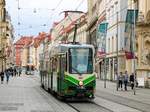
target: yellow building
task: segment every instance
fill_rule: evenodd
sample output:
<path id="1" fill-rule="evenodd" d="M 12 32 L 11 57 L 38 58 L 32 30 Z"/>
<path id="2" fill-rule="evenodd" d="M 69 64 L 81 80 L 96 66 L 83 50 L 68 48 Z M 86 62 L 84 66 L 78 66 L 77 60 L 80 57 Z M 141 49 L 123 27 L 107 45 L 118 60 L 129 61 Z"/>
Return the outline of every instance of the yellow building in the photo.
<path id="1" fill-rule="evenodd" d="M 139 13 L 138 22 L 136 28 L 136 32 L 137 38 L 136 43 L 138 60 L 138 65 L 136 71 L 137 71 L 137 75 L 138 79 L 144 79 L 145 85 L 146 87 L 150 87 L 150 0 L 139 0 Z"/>
<path id="2" fill-rule="evenodd" d="M 22 48 L 21 58 L 22 62 L 21 65 L 22 67 L 26 67 L 27 65 L 27 60 L 28 50 L 26 46 L 24 46 L 23 50 Z"/>
<path id="3" fill-rule="evenodd" d="M 14 31 L 13 26 L 12 27 L 10 15 L 9 15 L 7 11 L 6 16 L 7 27 L 6 34 L 6 49 L 5 47 L 6 55 L 6 63 L 5 61 L 6 65 L 6 68 L 9 68 L 14 66 L 14 48 L 13 44 L 14 38 L 14 33 L 13 35 Z"/>
<path id="4" fill-rule="evenodd" d="M 96 43 L 97 45 L 96 40 L 96 31 L 98 16 L 98 9 L 99 5 L 97 0 L 90 0 L 86 1 L 88 2 L 88 21 L 87 32 L 88 38 L 89 36 L 88 43 L 94 45 L 95 49 L 97 47 Z"/>
<path id="5" fill-rule="evenodd" d="M 5 64 L 6 60 L 6 54 L 5 50 L 6 46 L 6 38 L 7 40 L 6 35 L 7 26 L 6 17 L 6 13 L 5 4 L 5 0 L 0 0 L 0 64 L 1 62 L 0 67 L 0 71 L 4 71 L 6 66 L 6 62 Z"/>

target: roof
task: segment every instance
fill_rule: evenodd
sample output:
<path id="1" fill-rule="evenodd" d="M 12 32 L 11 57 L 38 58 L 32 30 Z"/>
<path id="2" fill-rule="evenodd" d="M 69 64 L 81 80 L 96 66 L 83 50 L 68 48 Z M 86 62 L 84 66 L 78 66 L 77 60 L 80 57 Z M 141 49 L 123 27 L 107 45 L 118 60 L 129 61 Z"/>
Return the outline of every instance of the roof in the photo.
<path id="1" fill-rule="evenodd" d="M 14 45 L 21 45 L 24 46 L 22 47 L 27 46 L 32 43 L 33 36 L 24 36 L 20 38 Z"/>
<path id="2" fill-rule="evenodd" d="M 44 32 L 41 33 L 40 32 L 38 36 L 34 38 L 34 47 L 36 48 L 41 44 L 39 43 L 43 42 L 47 37 L 48 41 L 51 41 L 52 37 L 51 38 L 51 34 L 48 34 Z"/>

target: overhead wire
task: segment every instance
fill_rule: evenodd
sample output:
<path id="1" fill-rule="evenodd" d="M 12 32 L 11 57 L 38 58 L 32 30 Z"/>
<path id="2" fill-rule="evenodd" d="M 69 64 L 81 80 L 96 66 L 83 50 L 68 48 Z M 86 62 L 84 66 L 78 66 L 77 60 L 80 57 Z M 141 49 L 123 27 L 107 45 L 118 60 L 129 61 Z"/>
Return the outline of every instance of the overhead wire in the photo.
<path id="1" fill-rule="evenodd" d="M 83 0 L 80 2 L 79 3 L 74 10 L 77 11 L 79 7 L 83 4 L 84 0 Z M 71 22 L 73 22 L 72 18 L 70 17 L 74 14 L 72 14 L 68 16 Z M 64 28 L 64 25 L 63 26 Z M 58 35 L 59 35 L 59 34 L 58 33 Z"/>
<path id="2" fill-rule="evenodd" d="M 47 26 L 47 25 L 50 19 L 51 20 L 52 19 L 54 14 L 55 14 L 56 9 L 60 6 L 63 0 L 60 0 L 56 6 L 53 10 L 53 13 L 49 16 L 51 16 L 49 20 L 48 18 L 48 22 L 46 22 L 45 26 Z M 120 13 L 128 9 L 128 7 L 132 6 L 134 3 L 132 3 L 128 5 L 119 10 L 118 13 Z M 112 15 L 108 16 L 107 15 L 107 19 L 110 19 L 117 15 L 115 11 Z M 77 6 L 75 9 L 76 10 L 78 10 L 81 5 L 83 4 L 84 0 L 82 0 Z M 21 8 L 19 6 L 19 0 L 18 1 L 18 12 Z M 18 20 L 20 19 L 19 14 L 18 16 Z M 19 20 L 18 23 L 18 25 L 20 25 Z M 20 28 L 16 29 L 19 30 L 19 29 L 22 30 Z M 41 25 L 36 25 L 39 26 L 43 26 Z M 38 8 L 37 7 L 37 9 L 38 9 Z M 32 28 L 33 28 L 33 27 L 32 26 Z M 25 27 L 25 29 L 26 29 L 26 28 Z M 28 31 L 28 28 L 27 29 Z"/>
<path id="3" fill-rule="evenodd" d="M 48 9 L 48 10 L 53 10 L 53 13 L 51 14 L 51 18 L 50 19 L 52 19 L 53 16 L 55 12 L 55 11 L 60 5 L 63 2 L 63 0 L 60 0 L 54 9 Z M 39 9 L 39 10 L 43 8 L 22 8 L 19 6 L 19 0 L 18 0 L 18 10 L 21 10 L 21 9 Z M 75 9 L 75 10 L 78 10 L 79 7 L 83 4 L 84 0 L 82 0 Z M 21 19 L 19 18 L 19 14 L 18 14 L 18 25 L 21 25 L 19 19 Z M 23 29 L 18 28 L 17 30 L 25 30 L 25 29 L 28 30 L 29 28 L 23 28 Z M 37 25 L 37 26 L 42 26 L 42 25 Z M 30 29 L 32 28 L 29 25 Z M 47 25 L 44 25 L 44 26 L 47 26 Z M 47 9 L 47 8 L 44 8 Z M 48 21 L 50 21 L 48 20 Z M 48 22 L 47 22 L 48 23 Z M 33 28 L 33 27 L 32 27 Z"/>
<path id="4" fill-rule="evenodd" d="M 56 6 L 53 10 L 53 12 L 50 16 L 50 17 L 46 23 L 46 24 L 50 23 L 48 22 L 51 21 L 55 12 L 59 6 L 60 6 L 63 1 L 64 0 L 60 0 Z"/>
<path id="5" fill-rule="evenodd" d="M 17 3 L 18 15 L 18 21 L 17 26 L 18 24 L 18 30 L 19 28 L 20 30 L 20 23 L 19 19 L 20 21 L 20 16 L 19 15 L 20 9 L 19 0 L 17 0 L 18 2 Z M 20 37 L 20 33 L 19 30 L 17 32 L 18 37 L 19 35 Z"/>
<path id="6" fill-rule="evenodd" d="M 17 0 L 18 1 L 18 10 L 22 9 L 23 10 L 23 9 L 38 9 L 38 10 L 41 10 L 42 9 L 52 10 L 53 11 L 52 14 L 50 15 L 50 19 L 48 19 L 48 21 L 51 20 L 54 14 L 56 9 L 57 10 L 57 8 L 61 5 L 62 2 L 63 2 L 63 0 L 59 0 L 59 2 L 57 3 L 57 5 L 55 6 L 55 8 L 52 9 L 48 9 L 48 8 L 21 8 L 21 7 L 19 7 L 19 0 Z M 19 18 L 19 11 L 18 11 L 18 22 L 19 24 L 18 25 L 20 25 L 20 21 L 19 20 L 21 19 Z M 47 26 L 48 22 L 45 23 L 45 24 L 42 25 L 37 25 L 37 26 Z M 31 29 L 31 27 L 29 26 L 30 28 L 25 28 L 23 30 L 25 30 L 25 29 L 28 30 L 28 29 Z M 22 29 L 19 28 L 15 30 L 22 30 Z M 33 28 L 33 27 L 32 27 Z"/>
<path id="7" fill-rule="evenodd" d="M 75 9 L 77 11 L 80 6 L 82 5 L 85 0 L 82 0 Z"/>

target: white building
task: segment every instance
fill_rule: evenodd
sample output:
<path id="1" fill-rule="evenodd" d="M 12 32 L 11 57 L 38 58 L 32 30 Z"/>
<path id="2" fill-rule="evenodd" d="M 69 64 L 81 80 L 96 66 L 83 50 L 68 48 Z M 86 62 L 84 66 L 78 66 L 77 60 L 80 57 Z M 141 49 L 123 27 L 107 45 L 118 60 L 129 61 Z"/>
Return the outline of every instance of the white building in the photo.
<path id="1" fill-rule="evenodd" d="M 126 15 L 127 15 L 128 1 L 126 0 L 107 0 L 106 9 L 106 17 L 108 24 L 106 40 L 106 45 L 107 61 L 106 65 L 107 71 L 107 78 L 111 80 L 114 80 L 115 78 L 115 74 L 117 71 L 116 65 L 117 59 L 117 44 L 118 46 L 118 54 L 119 58 L 118 67 L 120 73 L 120 71 L 124 72 L 126 68 L 125 69 L 126 62 L 125 64 L 125 59 L 123 51 L 124 49 L 125 29 Z M 118 42 L 118 44 L 116 43 Z M 117 40 L 118 38 L 118 41 Z"/>
<path id="2" fill-rule="evenodd" d="M 68 35 L 66 31 L 66 28 L 68 31 L 68 28 L 67 28 L 70 24 L 74 24 L 75 21 L 82 16 L 83 12 L 77 11 L 65 11 L 64 14 L 65 12 L 65 17 L 59 22 L 55 22 L 53 27 L 52 30 L 51 34 L 52 34 L 53 41 L 52 44 L 55 40 L 55 42 L 63 41 L 61 40 L 66 40 L 66 39 Z M 70 26 L 73 27 L 73 26 L 74 25 Z"/>
<path id="3" fill-rule="evenodd" d="M 78 22 L 77 26 L 76 41 L 76 42 L 83 43 L 85 43 L 83 44 L 87 43 L 87 36 L 86 32 L 87 26 L 87 15 L 86 14 L 82 14 L 82 16 L 75 21 Z M 74 31 L 75 25 L 74 24 L 70 24 L 73 26 L 69 26 L 71 27 L 67 30 L 69 31 L 68 34 L 68 39 L 66 39 L 70 42 L 74 42 L 73 41 L 75 30 Z"/>

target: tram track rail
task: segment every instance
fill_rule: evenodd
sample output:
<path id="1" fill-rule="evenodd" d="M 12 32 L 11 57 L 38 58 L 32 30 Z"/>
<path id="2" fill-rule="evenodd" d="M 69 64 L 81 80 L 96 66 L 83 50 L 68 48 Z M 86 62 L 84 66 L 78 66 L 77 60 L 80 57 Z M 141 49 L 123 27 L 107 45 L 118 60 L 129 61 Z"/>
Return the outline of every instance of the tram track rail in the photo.
<path id="1" fill-rule="evenodd" d="M 114 103 L 122 105 L 142 112 L 149 112 L 150 108 L 150 104 L 141 102 L 142 101 L 138 101 L 133 99 L 125 98 L 126 97 L 116 95 L 102 91 L 98 90 L 96 91 L 100 91 L 98 92 L 102 94 L 95 94 L 95 96 L 108 101 L 114 102 Z M 79 107 L 75 104 L 79 103 L 80 105 L 84 105 L 83 104 L 82 102 L 72 103 L 74 102 L 68 103 L 69 102 L 65 103 L 71 108 L 78 112 L 82 112 L 82 110 L 85 110 L 81 108 L 83 107 Z M 85 102 L 86 105 L 87 103 L 87 107 L 91 107 L 90 106 L 89 104 L 96 105 L 94 106 L 105 110 L 104 112 L 106 111 L 107 112 L 114 112 L 111 110 L 107 109 L 107 108 L 100 105 L 92 101 L 90 102 Z M 33 78 L 33 80 L 34 80 L 37 82 L 39 80 L 35 80 L 35 79 L 37 78 Z M 95 110 L 94 112 L 96 112 Z M 101 112 L 100 110 L 99 112 Z"/>
<path id="2" fill-rule="evenodd" d="M 91 101 L 81 102 L 77 101 L 79 102 L 67 102 L 66 104 L 78 112 L 113 112 L 113 111 L 107 108 L 95 103 L 96 102 Z"/>
<path id="3" fill-rule="evenodd" d="M 81 112 L 79 109 L 69 103 L 66 103 L 66 104 L 78 112 Z"/>
<path id="4" fill-rule="evenodd" d="M 144 103 L 143 102 L 131 99 L 116 95 L 109 93 L 104 92 L 102 91 L 98 91 L 102 94 L 96 94 L 96 97 L 98 97 L 102 99 L 106 100 L 119 104 L 124 105 L 122 106 L 127 106 L 127 107 L 135 109 L 142 112 L 149 112 L 150 110 L 150 104 Z"/>

